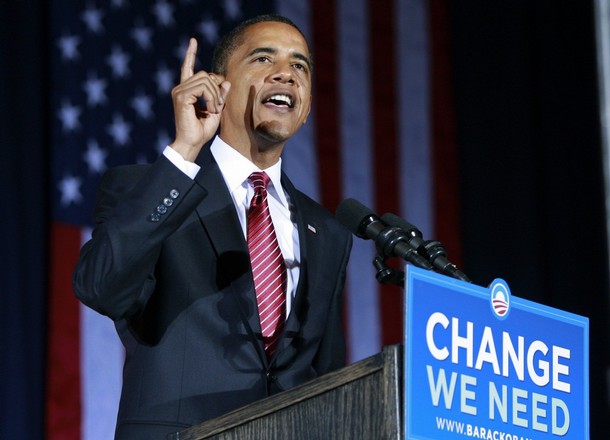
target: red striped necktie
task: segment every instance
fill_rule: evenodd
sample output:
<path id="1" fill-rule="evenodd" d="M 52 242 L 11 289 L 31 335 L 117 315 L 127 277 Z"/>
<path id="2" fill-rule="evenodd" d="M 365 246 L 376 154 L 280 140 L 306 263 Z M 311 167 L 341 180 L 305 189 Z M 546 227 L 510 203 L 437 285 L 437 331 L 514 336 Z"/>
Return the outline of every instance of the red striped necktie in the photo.
<path id="1" fill-rule="evenodd" d="M 250 175 L 249 179 L 254 189 L 254 193 L 247 216 L 247 237 L 258 307 L 263 339 L 267 357 L 271 358 L 276 347 L 285 322 L 286 296 L 286 267 L 280 250 L 270 214 L 267 198 L 267 186 L 270 180 L 265 172 L 255 172 Z"/>

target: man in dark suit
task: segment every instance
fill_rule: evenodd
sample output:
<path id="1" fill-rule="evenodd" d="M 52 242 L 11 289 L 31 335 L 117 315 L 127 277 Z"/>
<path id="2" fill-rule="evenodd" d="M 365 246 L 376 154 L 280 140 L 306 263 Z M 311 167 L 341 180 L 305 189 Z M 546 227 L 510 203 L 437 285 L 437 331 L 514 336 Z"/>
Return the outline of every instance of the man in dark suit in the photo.
<path id="1" fill-rule="evenodd" d="M 345 344 L 342 329 L 342 292 L 352 236 L 321 206 L 296 189 L 281 171 L 281 154 L 286 142 L 305 122 L 310 110 L 312 63 L 306 39 L 294 24 L 279 16 L 263 16 L 243 23 L 220 42 L 214 56 L 213 73 L 194 71 L 197 43 L 190 40 L 181 71 L 180 83 L 172 91 L 177 137 L 154 164 L 119 167 L 106 174 L 101 185 L 95 213 L 96 226 L 91 240 L 84 245 L 74 273 L 74 289 L 81 302 L 113 319 L 126 351 L 123 386 L 115 438 L 132 440 L 161 438 L 264 397 L 305 382 L 345 364 Z M 261 326 L 257 298 L 259 287 L 249 251 L 250 203 L 256 192 L 248 176 L 262 170 L 268 175 L 267 198 L 277 244 L 281 250 L 281 317 L 274 328 L 274 348 Z"/>

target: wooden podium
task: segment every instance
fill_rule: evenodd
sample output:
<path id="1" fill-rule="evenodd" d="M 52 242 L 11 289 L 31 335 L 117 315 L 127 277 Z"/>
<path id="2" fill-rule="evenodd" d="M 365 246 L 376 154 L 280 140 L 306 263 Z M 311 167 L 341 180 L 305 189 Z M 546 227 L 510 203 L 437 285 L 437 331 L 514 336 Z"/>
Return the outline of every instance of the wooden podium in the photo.
<path id="1" fill-rule="evenodd" d="M 385 347 L 381 353 L 325 375 L 310 382 L 256 402 L 222 416 L 170 436 L 170 440 L 229 439 L 269 440 L 362 439 L 400 439 L 402 434 L 402 375 L 402 347 L 398 345 Z"/>

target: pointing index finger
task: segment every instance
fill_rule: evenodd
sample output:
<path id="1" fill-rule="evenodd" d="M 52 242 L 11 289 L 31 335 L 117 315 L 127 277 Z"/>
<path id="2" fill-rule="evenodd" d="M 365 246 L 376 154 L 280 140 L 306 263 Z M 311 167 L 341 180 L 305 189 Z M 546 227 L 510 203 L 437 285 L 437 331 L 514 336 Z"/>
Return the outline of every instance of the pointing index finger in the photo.
<path id="1" fill-rule="evenodd" d="M 190 38 L 188 46 L 186 51 L 185 56 L 181 69 L 180 81 L 181 83 L 185 81 L 192 76 L 193 76 L 194 72 L 195 63 L 197 50 L 197 42 L 195 38 Z"/>

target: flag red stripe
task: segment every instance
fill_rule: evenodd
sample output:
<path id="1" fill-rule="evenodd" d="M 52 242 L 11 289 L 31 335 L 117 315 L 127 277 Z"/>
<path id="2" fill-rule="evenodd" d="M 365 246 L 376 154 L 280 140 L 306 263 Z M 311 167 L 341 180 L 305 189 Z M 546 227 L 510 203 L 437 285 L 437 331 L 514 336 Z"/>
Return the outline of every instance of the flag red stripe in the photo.
<path id="1" fill-rule="evenodd" d="M 394 4 L 393 0 L 369 0 L 369 24 L 371 63 L 371 91 L 370 104 L 373 108 L 372 115 L 373 120 L 372 127 L 374 174 L 376 209 L 377 213 L 399 212 L 399 182 L 397 166 L 399 162 L 398 133 L 398 112 L 396 70 L 394 55 L 396 51 L 394 19 L 392 21 Z M 380 307 L 382 318 L 382 345 L 394 344 L 402 342 L 403 305 L 402 290 L 395 287 L 382 286 L 380 290 Z"/>
<path id="2" fill-rule="evenodd" d="M 333 213 L 343 197 L 341 158 L 341 146 L 339 118 L 340 89 L 337 84 L 338 74 L 338 48 L 336 33 L 337 26 L 336 5 L 334 0 L 312 0 L 310 7 L 312 41 L 312 51 L 314 55 L 315 70 L 313 78 L 313 103 L 315 122 L 315 143 L 317 158 L 319 189 L 319 202 Z M 347 331 L 348 325 L 347 317 L 348 297 L 344 303 L 344 330 Z"/>
<path id="3" fill-rule="evenodd" d="M 433 173 L 435 177 L 434 196 L 434 211 L 439 214 L 435 216 L 435 235 L 445 246 L 452 262 L 459 266 L 461 261 L 459 222 L 459 176 L 457 150 L 455 134 L 455 125 L 454 106 L 450 81 L 452 77 L 451 72 L 449 55 L 448 16 L 448 4 L 444 1 L 429 3 L 430 11 L 429 18 L 430 22 L 431 60 L 432 139 Z"/>
<path id="4" fill-rule="evenodd" d="M 81 421 L 80 394 L 80 345 L 79 304 L 74 296 L 71 284 L 72 272 L 77 260 L 81 242 L 81 230 L 77 227 L 59 224 L 53 224 L 51 228 L 50 275 L 50 285 L 48 335 L 46 415 L 46 439 L 51 440 L 78 440 L 82 437 L 80 431 Z"/>
<path id="5" fill-rule="evenodd" d="M 339 128 L 338 104 L 340 100 L 337 83 L 338 73 L 338 58 L 336 32 L 336 6 L 334 1 L 322 0 L 314 0 L 311 4 L 312 35 L 315 69 L 313 84 L 315 97 L 314 101 L 316 134 L 315 141 L 317 148 L 321 203 L 333 213 L 342 197 L 341 146 Z"/>

